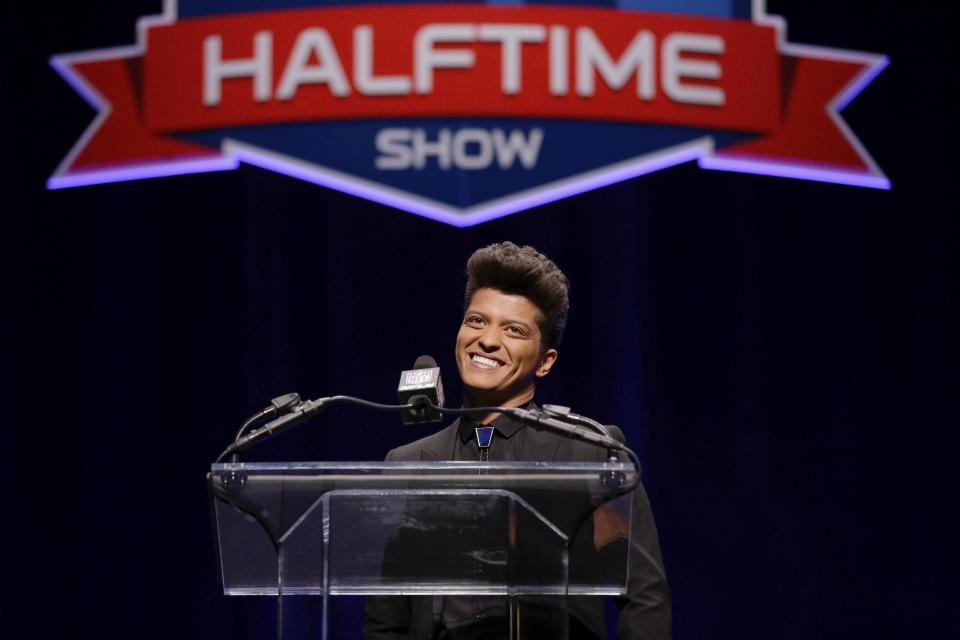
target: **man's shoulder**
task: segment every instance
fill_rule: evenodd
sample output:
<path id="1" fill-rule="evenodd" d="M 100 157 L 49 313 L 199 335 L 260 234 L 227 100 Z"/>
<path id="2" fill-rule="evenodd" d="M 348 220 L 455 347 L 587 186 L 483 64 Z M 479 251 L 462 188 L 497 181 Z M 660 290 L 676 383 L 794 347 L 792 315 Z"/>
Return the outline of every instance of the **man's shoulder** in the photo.
<path id="1" fill-rule="evenodd" d="M 453 423 L 435 433 L 391 450 L 385 458 L 389 461 L 420 461 L 425 453 L 428 458 L 434 458 L 442 460 L 450 459 L 453 449 L 453 439 L 456 434 L 458 422 L 454 421 Z"/>

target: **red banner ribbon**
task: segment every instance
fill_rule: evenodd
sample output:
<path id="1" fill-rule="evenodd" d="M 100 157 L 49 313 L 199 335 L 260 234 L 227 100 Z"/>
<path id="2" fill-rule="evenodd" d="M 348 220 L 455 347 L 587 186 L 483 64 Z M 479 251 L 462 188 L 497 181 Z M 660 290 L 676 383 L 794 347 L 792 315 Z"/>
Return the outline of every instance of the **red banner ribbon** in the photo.
<path id="1" fill-rule="evenodd" d="M 862 63 L 781 55 L 774 27 L 748 21 L 560 6 L 393 5 L 373 7 L 293 10 L 187 19 L 146 29 L 144 56 L 70 63 L 73 69 L 112 106 L 95 135 L 73 160 L 71 170 L 109 163 L 145 162 L 174 157 L 216 155 L 216 151 L 174 139 L 172 134 L 252 125 L 343 120 L 430 117 L 533 118 L 660 124 L 756 134 L 754 139 L 725 151 L 864 168 L 861 158 L 831 120 L 825 106 L 842 87 L 865 68 Z"/>

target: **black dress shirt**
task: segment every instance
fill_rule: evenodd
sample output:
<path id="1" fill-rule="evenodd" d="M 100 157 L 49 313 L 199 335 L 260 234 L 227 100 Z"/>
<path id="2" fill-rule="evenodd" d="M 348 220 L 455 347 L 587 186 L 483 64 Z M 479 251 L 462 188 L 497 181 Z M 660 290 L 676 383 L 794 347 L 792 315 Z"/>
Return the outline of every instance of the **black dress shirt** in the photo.
<path id="1" fill-rule="evenodd" d="M 436 597 L 440 602 L 440 639 L 461 637 L 478 638 L 505 638 L 507 629 L 507 607 L 504 597 L 479 596 L 465 597 Z M 485 460 L 492 461 L 517 461 L 523 444 L 524 432 L 523 425 L 502 414 L 488 424 L 494 429 Z M 486 426 L 465 415 L 459 419 L 451 460 L 472 461 L 481 459 L 481 450 L 476 433 L 477 427 Z"/>
<path id="2" fill-rule="evenodd" d="M 489 456 L 488 461 L 519 461 L 518 455 L 524 444 L 524 425 L 505 415 L 500 415 L 488 424 L 495 429 L 488 450 Z M 457 437 L 451 459 L 468 461 L 480 459 L 480 449 L 476 435 L 476 428 L 483 425 L 469 416 L 462 416 L 457 423 Z M 532 402 L 523 408 L 533 407 Z"/>

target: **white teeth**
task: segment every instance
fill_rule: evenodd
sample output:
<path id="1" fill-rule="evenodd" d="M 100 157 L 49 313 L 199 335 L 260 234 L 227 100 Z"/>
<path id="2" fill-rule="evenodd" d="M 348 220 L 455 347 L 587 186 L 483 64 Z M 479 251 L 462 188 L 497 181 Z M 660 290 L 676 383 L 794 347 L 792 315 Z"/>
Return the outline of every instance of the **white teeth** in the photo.
<path id="1" fill-rule="evenodd" d="M 498 361 L 475 354 L 472 357 L 472 361 L 485 366 L 494 367 L 499 367 L 502 365 Z"/>

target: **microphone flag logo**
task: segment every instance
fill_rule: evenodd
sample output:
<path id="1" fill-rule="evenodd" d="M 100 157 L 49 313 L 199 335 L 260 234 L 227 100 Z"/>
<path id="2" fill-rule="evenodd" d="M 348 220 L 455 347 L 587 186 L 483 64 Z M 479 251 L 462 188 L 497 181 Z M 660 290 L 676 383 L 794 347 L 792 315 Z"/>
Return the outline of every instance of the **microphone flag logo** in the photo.
<path id="1" fill-rule="evenodd" d="M 432 4 L 400 1 L 374 5 L 360 0 L 165 0 L 163 13 L 138 20 L 135 44 L 52 56 L 51 64 L 97 112 L 94 119 L 47 181 L 50 189 L 191 173 L 230 170 L 247 163 L 463 228 L 592 189 L 695 160 L 702 169 L 742 172 L 888 189 L 890 182 L 840 115 L 843 110 L 889 63 L 885 55 L 790 43 L 784 18 L 767 14 L 764 0 L 572 0 L 561 5 L 502 0 Z"/>
<path id="2" fill-rule="evenodd" d="M 422 385 L 430 383 L 432 380 L 433 369 L 418 369 L 405 372 L 405 385 Z"/>

